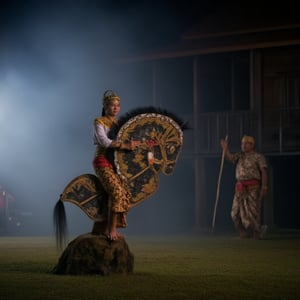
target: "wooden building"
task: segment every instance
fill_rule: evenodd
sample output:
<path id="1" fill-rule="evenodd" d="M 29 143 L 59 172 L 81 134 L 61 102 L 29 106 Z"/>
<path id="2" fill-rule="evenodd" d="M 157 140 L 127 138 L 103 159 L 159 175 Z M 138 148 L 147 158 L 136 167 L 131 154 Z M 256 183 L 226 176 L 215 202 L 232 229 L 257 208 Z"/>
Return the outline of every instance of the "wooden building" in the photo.
<path id="1" fill-rule="evenodd" d="M 239 11 L 230 10 L 209 16 L 183 35 L 177 44 L 124 59 L 122 67 L 126 66 L 128 74 L 134 69 L 140 75 L 135 80 L 135 93 L 140 88 L 150 98 L 145 100 L 154 105 L 171 108 L 190 122 L 192 130 L 185 135 L 185 144 L 182 156 L 184 160 L 189 161 L 194 173 L 194 225 L 197 230 L 210 229 L 221 154 L 220 139 L 228 135 L 231 152 L 239 150 L 241 137 L 245 134 L 253 135 L 256 139 L 256 148 L 266 155 L 269 165 L 269 194 L 264 203 L 264 222 L 272 228 L 300 228 L 296 212 L 299 208 L 299 198 L 296 189 L 298 183 L 297 178 L 300 156 L 300 18 L 295 14 L 271 11 L 254 12 L 250 9 Z M 223 225 L 228 221 L 233 190 L 234 173 L 232 168 L 226 165 L 223 175 L 223 184 L 230 186 L 231 192 L 225 192 L 227 204 L 227 221 L 222 225 L 222 216 L 218 216 L 217 227 Z M 211 165 L 215 171 L 211 175 Z"/>

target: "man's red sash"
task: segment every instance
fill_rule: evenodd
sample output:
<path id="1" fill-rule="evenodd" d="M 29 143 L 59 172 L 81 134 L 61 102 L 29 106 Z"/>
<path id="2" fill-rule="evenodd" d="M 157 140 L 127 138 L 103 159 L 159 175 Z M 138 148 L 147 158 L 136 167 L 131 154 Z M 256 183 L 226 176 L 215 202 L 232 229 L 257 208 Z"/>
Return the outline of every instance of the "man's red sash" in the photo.
<path id="1" fill-rule="evenodd" d="M 250 179 L 252 180 L 237 181 L 235 187 L 236 191 L 241 192 L 243 191 L 245 187 L 252 186 L 257 186 L 259 185 L 259 181 L 256 179 Z"/>

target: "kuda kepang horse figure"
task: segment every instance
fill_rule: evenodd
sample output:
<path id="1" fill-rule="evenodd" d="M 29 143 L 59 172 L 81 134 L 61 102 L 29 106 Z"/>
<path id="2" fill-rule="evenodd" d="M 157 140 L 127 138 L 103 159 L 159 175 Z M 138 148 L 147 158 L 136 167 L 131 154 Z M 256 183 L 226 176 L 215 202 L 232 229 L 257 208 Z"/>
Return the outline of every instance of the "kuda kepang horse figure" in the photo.
<path id="1" fill-rule="evenodd" d="M 111 157 L 117 172 L 124 180 L 132 196 L 129 206 L 130 209 L 140 203 L 152 196 L 158 190 L 159 184 L 159 172 L 170 176 L 174 171 L 183 143 L 183 130 L 188 129 L 187 123 L 183 121 L 176 115 L 168 111 L 151 107 L 134 109 L 119 119 L 118 125 L 111 129 L 111 138 L 125 142 L 132 140 L 139 140 L 140 144 L 138 148 L 133 151 L 119 150 L 111 153 Z M 57 243 L 61 248 L 65 240 L 67 225 L 65 211 L 63 202 L 70 202 L 80 207 L 90 218 L 96 222 L 101 222 L 107 218 L 109 204 L 107 195 L 97 176 L 93 174 L 82 174 L 73 179 L 65 188 L 54 208 L 54 223 Z"/>

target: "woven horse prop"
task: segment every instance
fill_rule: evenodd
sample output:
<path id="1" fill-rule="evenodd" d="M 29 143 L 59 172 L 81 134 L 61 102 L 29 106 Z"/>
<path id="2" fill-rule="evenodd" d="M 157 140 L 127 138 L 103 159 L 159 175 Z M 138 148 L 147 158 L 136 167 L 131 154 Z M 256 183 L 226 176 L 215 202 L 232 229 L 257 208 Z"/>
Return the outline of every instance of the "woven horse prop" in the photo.
<path id="1" fill-rule="evenodd" d="M 110 137 L 125 142 L 132 140 L 140 140 L 140 145 L 136 150 L 130 151 L 111 151 L 110 154 L 115 165 L 116 171 L 123 179 L 127 185 L 132 197 L 129 205 L 129 209 L 149 198 L 158 190 L 159 184 L 159 172 L 170 176 L 174 171 L 183 143 L 183 130 L 188 128 L 187 124 L 174 114 L 168 111 L 151 107 L 133 110 L 119 119 L 118 126 L 113 127 L 110 133 Z M 108 212 L 108 198 L 106 193 L 96 175 L 92 174 L 82 174 L 73 179 L 65 188 L 56 204 L 54 208 L 53 215 L 55 230 L 57 244 L 61 246 L 65 239 L 67 225 L 64 202 L 70 202 L 81 208 L 87 215 L 90 218 L 96 222 L 102 221 Z"/>

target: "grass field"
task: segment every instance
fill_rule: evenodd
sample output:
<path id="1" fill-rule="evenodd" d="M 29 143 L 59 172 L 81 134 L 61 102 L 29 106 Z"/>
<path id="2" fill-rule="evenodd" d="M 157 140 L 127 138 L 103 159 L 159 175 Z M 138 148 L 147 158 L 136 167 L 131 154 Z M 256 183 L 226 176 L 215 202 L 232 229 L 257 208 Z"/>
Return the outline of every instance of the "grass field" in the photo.
<path id="1" fill-rule="evenodd" d="M 15 300 L 78 299 L 82 300 L 113 299 L 150 299 L 154 300 L 167 299 L 300 299 L 300 235 L 290 234 L 276 234 L 263 241 L 251 240 L 242 240 L 229 236 L 196 236 L 127 236 L 126 240 L 135 259 L 134 273 L 127 275 L 94 276 L 68 276 L 54 275 L 50 272 L 57 262 L 60 255 L 56 250 L 53 237 L 0 237 L 0 300 Z"/>

